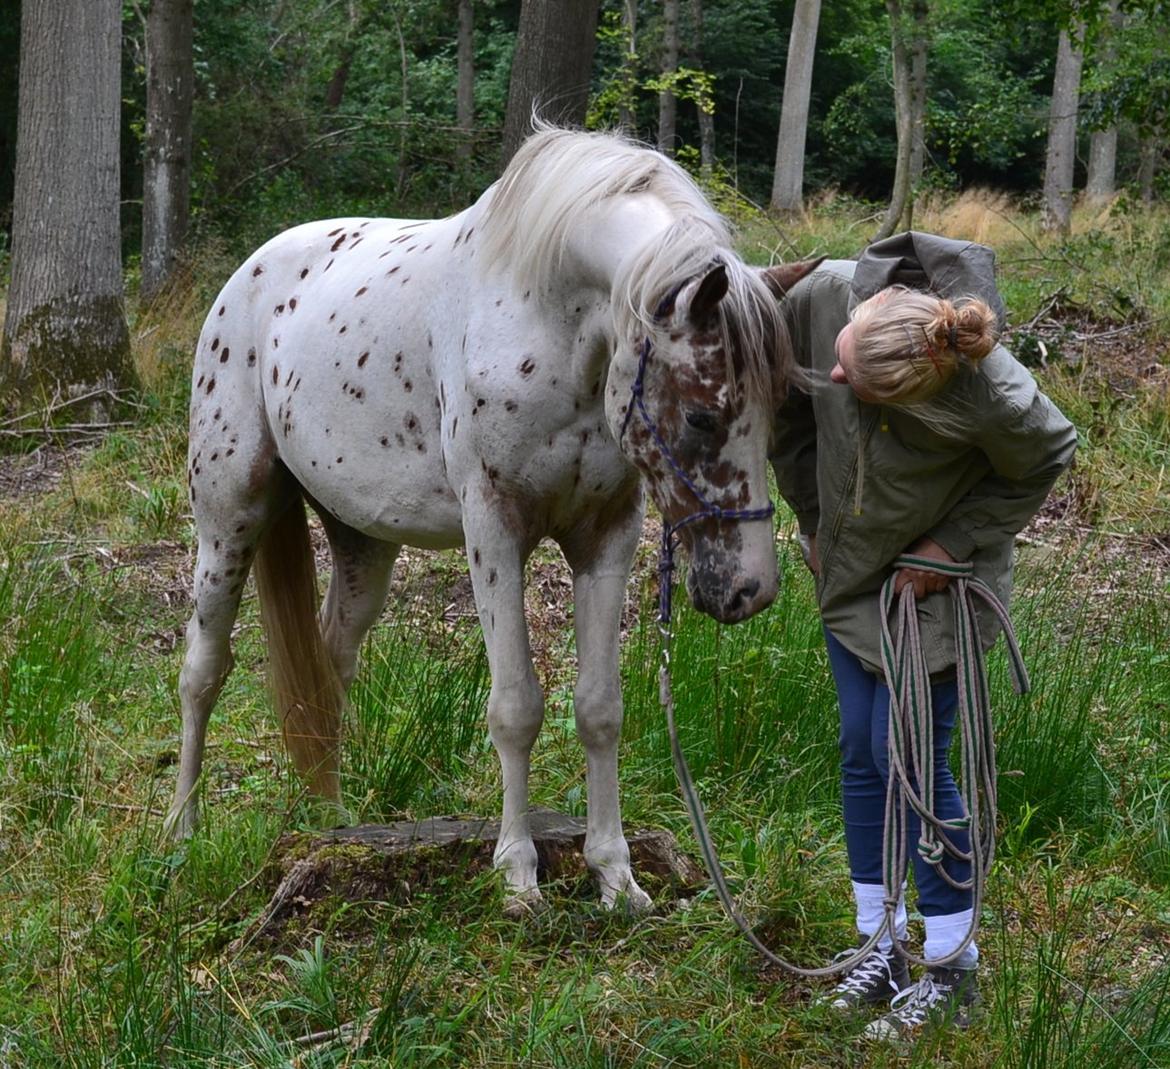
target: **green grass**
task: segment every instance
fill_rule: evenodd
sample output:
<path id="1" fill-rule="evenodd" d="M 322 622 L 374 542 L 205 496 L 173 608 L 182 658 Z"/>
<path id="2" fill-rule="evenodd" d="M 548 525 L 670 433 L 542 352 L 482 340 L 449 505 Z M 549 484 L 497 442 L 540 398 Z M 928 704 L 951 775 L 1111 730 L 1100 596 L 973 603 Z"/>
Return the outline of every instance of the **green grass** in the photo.
<path id="1" fill-rule="evenodd" d="M 1155 652 L 1166 625 L 1165 604 L 1127 589 L 1105 613 L 1086 608 L 1071 579 L 1077 561 L 1024 561 L 1016 618 L 1037 685 L 1032 697 L 1013 699 L 995 662 L 1004 785 L 1000 859 L 983 919 L 987 1013 L 969 1034 L 933 1038 L 910 1060 L 862 1052 L 851 1029 L 806 1007 L 797 986 L 764 973 L 706 893 L 681 908 L 665 900 L 645 919 L 601 914 L 584 888 L 552 887 L 548 912 L 526 924 L 502 920 L 494 880 L 452 877 L 401 901 L 331 902 L 274 942 L 228 949 L 267 898 L 270 848 L 286 823 L 287 784 L 257 750 L 224 748 L 223 736 L 254 734 L 263 684 L 243 644 L 239 705 L 227 700 L 216 717 L 211 780 L 234 788 L 210 798 L 201 835 L 177 849 L 158 839 L 156 815 L 116 805 L 159 807 L 170 778 L 155 749 L 112 723 L 127 673 L 172 677 L 176 659 L 132 652 L 113 676 L 98 653 L 111 638 L 99 581 L 71 600 L 59 598 L 59 564 L 39 558 L 8 561 L 5 607 L 19 620 L 5 661 L 7 792 L 0 1013 L 4 1042 L 29 1065 L 288 1065 L 301 1037 L 354 1022 L 365 1038 L 359 1055 L 343 1042 L 304 1055 L 304 1065 L 696 1065 L 743 1064 L 1160 1065 L 1170 1044 L 1170 1006 L 1163 934 L 1170 912 L 1164 819 L 1166 682 Z M 807 961 L 825 957 L 849 936 L 849 910 L 836 799 L 833 707 L 807 579 L 784 542 L 785 580 L 777 607 L 740 628 L 721 629 L 681 608 L 674 651 L 679 722 L 733 885 L 775 945 Z M 416 629 L 391 621 L 375 630 L 355 696 L 346 789 L 365 817 L 496 809 L 498 778 L 482 721 L 486 676 L 474 626 Z M 623 650 L 629 718 L 623 768 L 627 823 L 667 826 L 689 843 L 652 683 L 658 632 L 646 610 Z M 579 808 L 580 751 L 553 723 L 537 749 L 537 799 Z M 74 666 L 66 678 L 22 666 L 53 663 L 64 648 Z"/>
<path id="2" fill-rule="evenodd" d="M 151 389 L 136 425 L 78 456 L 53 494 L 0 506 L 0 1066 L 566 1066 L 1154 1066 L 1170 1064 L 1170 592 L 1151 537 L 1168 531 L 1164 477 L 1169 445 L 1164 386 L 1092 361 L 1041 370 L 1044 385 L 1076 422 L 1083 438 L 1078 468 L 1056 488 L 1066 512 L 1021 549 L 1014 616 L 1035 689 L 1013 696 L 1001 654 L 991 660 L 1001 768 L 999 857 L 983 912 L 984 1013 L 969 1033 L 935 1035 L 910 1055 L 861 1048 L 856 1025 L 830 1020 L 807 1005 L 808 986 L 765 971 L 706 891 L 680 902 L 659 886 L 652 914 L 635 918 L 600 911 L 592 886 L 571 880 L 547 889 L 548 910 L 522 923 L 503 919 L 495 877 L 458 872 L 404 891 L 351 902 L 328 896 L 273 937 L 238 945 L 276 883 L 279 837 L 304 819 L 268 707 L 254 600 L 247 595 L 235 644 L 237 663 L 211 721 L 202 830 L 180 847 L 158 834 L 175 775 L 178 673 L 190 534 L 182 488 L 185 357 L 201 302 L 178 298 L 174 310 L 134 328 Z M 822 961 L 850 939 L 851 917 L 838 800 L 834 699 L 808 577 L 781 520 L 781 595 L 772 610 L 737 628 L 719 628 L 678 602 L 672 672 L 680 732 L 734 890 L 770 944 L 802 961 Z M 475 621 L 443 615 L 458 568 L 449 557 L 432 567 L 412 561 L 367 646 L 346 727 L 344 792 L 358 819 L 499 813 L 499 774 L 483 718 L 489 679 Z M 1166 219 L 1119 216 L 1096 238 L 1083 227 L 1066 246 L 1047 245 L 1028 218 L 970 204 L 931 206 L 923 227 L 983 227 L 1000 250 L 1015 322 L 1026 322 L 1057 285 L 1117 324 L 1123 290 L 1148 317 L 1151 353 L 1164 351 L 1165 282 L 1149 266 L 1164 242 Z M 641 611 L 622 648 L 626 711 L 621 773 L 625 825 L 664 827 L 692 846 L 657 700 L 658 632 L 653 620 L 653 562 L 643 556 L 630 590 Z M 547 720 L 533 757 L 533 803 L 584 814 L 584 759 L 572 726 L 572 637 L 543 635 Z M 755 250 L 854 252 L 870 225 L 861 209 L 842 200 L 822 205 L 813 224 L 745 233 Z M 303 1038 L 343 1026 L 334 1042 Z"/>

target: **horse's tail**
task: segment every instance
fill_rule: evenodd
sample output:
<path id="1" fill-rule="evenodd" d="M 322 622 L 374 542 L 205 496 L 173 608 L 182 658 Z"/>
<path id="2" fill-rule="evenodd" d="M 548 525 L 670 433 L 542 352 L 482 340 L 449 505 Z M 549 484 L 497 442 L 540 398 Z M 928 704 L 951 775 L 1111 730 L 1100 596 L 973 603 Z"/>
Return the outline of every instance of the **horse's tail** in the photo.
<path id="1" fill-rule="evenodd" d="M 300 493 L 269 529 L 259 544 L 254 571 L 269 656 L 269 673 L 274 705 L 281 724 L 286 749 L 297 771 L 313 793 L 329 801 L 340 802 L 338 748 L 345 693 L 321 632 L 317 614 L 318 605 L 316 571 L 304 506 Z"/>

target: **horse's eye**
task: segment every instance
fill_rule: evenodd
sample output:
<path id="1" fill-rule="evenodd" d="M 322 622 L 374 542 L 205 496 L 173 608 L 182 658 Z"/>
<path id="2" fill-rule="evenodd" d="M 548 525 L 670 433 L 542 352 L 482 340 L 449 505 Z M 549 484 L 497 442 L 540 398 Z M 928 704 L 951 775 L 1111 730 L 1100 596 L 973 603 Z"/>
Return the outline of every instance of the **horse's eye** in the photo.
<path id="1" fill-rule="evenodd" d="M 717 429 L 718 425 L 715 415 L 710 412 L 699 410 L 688 410 L 685 414 L 685 418 L 688 425 L 696 430 L 706 433 L 712 433 Z"/>

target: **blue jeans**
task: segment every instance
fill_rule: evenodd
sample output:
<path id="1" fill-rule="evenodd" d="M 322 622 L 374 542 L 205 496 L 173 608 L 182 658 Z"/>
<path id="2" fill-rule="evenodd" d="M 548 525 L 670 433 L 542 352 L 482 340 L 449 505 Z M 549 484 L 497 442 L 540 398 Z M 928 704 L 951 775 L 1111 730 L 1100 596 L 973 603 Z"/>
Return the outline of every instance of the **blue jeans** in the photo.
<path id="1" fill-rule="evenodd" d="M 888 687 L 826 629 L 825 637 L 839 701 L 843 804 L 847 849 L 853 881 L 881 885 L 883 829 L 889 761 L 887 748 L 890 695 Z M 957 682 L 950 680 L 932 685 L 934 764 L 934 809 L 939 816 L 947 819 L 962 816 L 963 808 L 947 757 L 958 704 Z M 919 857 L 917 846 L 920 821 L 908 807 L 907 852 L 913 863 L 919 910 L 923 916 L 942 916 L 961 912 L 972 907 L 971 891 L 955 889 Z M 953 879 L 963 881 L 970 878 L 970 864 L 947 856 L 944 866 Z M 966 832 L 953 832 L 948 835 L 958 849 L 969 851 L 969 838 Z"/>

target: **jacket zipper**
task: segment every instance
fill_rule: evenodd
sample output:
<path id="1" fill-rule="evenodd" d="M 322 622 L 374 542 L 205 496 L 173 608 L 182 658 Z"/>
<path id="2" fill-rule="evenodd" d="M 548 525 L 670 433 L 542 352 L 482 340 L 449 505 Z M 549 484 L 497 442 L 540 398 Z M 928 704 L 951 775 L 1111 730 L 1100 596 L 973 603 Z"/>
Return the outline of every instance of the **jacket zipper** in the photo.
<path id="1" fill-rule="evenodd" d="M 853 491 L 855 482 L 858 476 L 858 458 L 863 453 L 878 423 L 880 414 L 879 409 L 863 428 L 859 419 L 860 448 L 853 458 L 848 478 L 842 492 L 830 535 L 831 542 L 829 555 L 821 560 L 820 578 L 821 590 L 826 584 L 830 564 L 836 553 L 838 536 L 843 525 L 846 513 L 850 509 L 854 507 Z M 861 413 L 861 402 L 858 400 L 859 418 Z"/>

